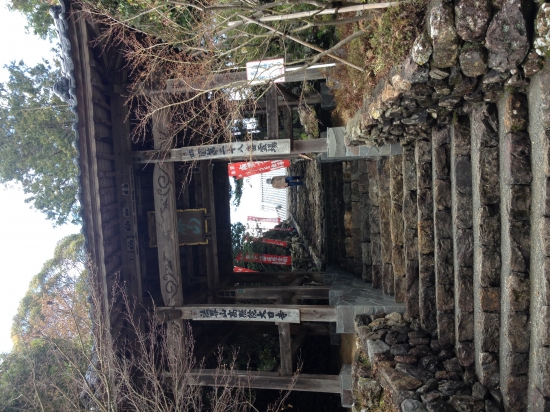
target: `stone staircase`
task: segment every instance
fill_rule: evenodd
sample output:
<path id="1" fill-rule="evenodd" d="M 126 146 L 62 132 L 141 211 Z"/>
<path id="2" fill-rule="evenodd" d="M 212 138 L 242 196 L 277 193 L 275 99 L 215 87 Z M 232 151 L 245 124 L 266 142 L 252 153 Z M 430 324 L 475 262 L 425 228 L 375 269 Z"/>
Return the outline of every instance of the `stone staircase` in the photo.
<path id="1" fill-rule="evenodd" d="M 546 68 L 533 77 L 525 93 L 509 90 L 495 103 L 467 103 L 439 120 L 429 133 L 404 144 L 402 154 L 324 164 L 327 217 L 327 260 L 339 265 L 406 307 L 406 317 L 419 320 L 421 327 L 443 346 L 453 347 L 461 366 L 475 374 L 476 379 L 505 411 L 550 411 L 550 70 Z"/>

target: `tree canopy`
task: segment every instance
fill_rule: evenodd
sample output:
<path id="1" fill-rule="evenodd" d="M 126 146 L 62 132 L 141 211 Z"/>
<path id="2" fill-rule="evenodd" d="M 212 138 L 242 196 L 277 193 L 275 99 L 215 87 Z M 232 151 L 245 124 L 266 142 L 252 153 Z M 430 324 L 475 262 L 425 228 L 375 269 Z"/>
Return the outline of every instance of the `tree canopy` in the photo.
<path id="1" fill-rule="evenodd" d="M 29 202 L 38 210 L 45 213 L 47 218 L 61 224 L 70 221 L 75 223 L 79 221 L 77 196 L 78 190 L 77 169 L 73 161 L 76 156 L 76 151 L 72 144 L 75 138 L 72 128 L 73 116 L 67 105 L 53 93 L 52 87 L 61 77 L 59 68 L 45 61 L 33 67 L 29 67 L 22 62 L 13 62 L 6 67 L 9 72 L 9 80 L 5 83 L 0 83 L 0 166 L 0 183 L 4 184 L 17 182 L 21 184 Z"/>

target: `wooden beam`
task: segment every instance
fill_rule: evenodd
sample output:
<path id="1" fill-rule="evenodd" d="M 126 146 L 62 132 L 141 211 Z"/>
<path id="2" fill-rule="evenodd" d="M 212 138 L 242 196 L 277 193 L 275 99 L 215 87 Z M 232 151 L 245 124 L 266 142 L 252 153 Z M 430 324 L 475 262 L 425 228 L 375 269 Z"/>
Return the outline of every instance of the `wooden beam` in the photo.
<path id="1" fill-rule="evenodd" d="M 261 308 L 268 308 L 272 310 L 299 309 L 300 313 L 300 322 L 336 322 L 336 306 L 320 305 L 278 305 L 262 304 Z M 200 305 L 186 305 L 178 306 L 173 308 L 181 311 L 181 319 L 194 319 L 194 314 L 192 313 L 202 309 L 212 309 L 234 307 L 243 307 L 243 305 L 219 304 L 202 304 Z M 247 308 L 254 309 L 254 305 L 245 305 Z M 159 311 L 162 311 L 171 308 L 159 308 Z"/>
<path id="2" fill-rule="evenodd" d="M 223 297 L 233 297 L 236 299 L 279 299 L 281 295 L 287 292 L 291 292 L 294 297 L 301 299 L 328 299 L 328 294 L 331 286 L 235 286 L 224 288 L 219 290 L 218 296 Z"/>
<path id="3" fill-rule="evenodd" d="M 177 224 L 176 191 L 175 183 L 174 164 L 169 162 L 155 164 L 153 175 L 153 180 L 156 230 L 160 280 L 162 297 L 166 306 L 179 306 L 183 304 L 183 294 L 181 284 L 181 271 L 179 251 Z M 167 111 L 159 111 L 153 118 L 153 136 L 155 150 L 161 150 L 166 146 L 167 127 L 169 120 Z"/>
<path id="4" fill-rule="evenodd" d="M 311 281 L 315 281 L 316 283 L 323 284 L 324 278 L 323 272 L 239 272 L 231 274 L 231 281 L 234 283 L 283 283 L 288 284 L 292 282 L 296 279 L 304 278 L 304 282 Z"/>
<path id="5" fill-rule="evenodd" d="M 192 370 L 189 374 L 190 384 L 201 386 L 226 386 L 241 387 L 253 389 L 264 389 L 285 390 L 315 392 L 326 393 L 341 393 L 339 375 L 324 375 L 300 374 L 296 377 L 292 376 L 280 376 L 275 372 L 241 371 L 230 371 L 224 372 L 217 369 L 204 369 L 202 370 Z"/>
<path id="6" fill-rule="evenodd" d="M 278 105 L 277 101 L 278 95 L 277 88 L 275 85 L 271 85 L 268 89 L 265 95 L 266 99 L 267 119 L 267 139 L 274 140 L 279 138 L 279 128 L 278 109 Z"/>
<path id="7" fill-rule="evenodd" d="M 215 303 L 217 300 L 217 290 L 219 286 L 219 267 L 216 228 L 216 217 L 212 170 L 212 164 L 208 161 L 201 161 L 200 165 L 202 185 L 203 204 L 206 208 L 211 217 L 209 228 L 210 238 L 207 246 L 206 244 L 207 276 L 209 295 L 209 303 Z"/>
<path id="8" fill-rule="evenodd" d="M 323 153 L 327 151 L 327 139 L 319 138 L 318 139 L 300 140 L 293 140 L 292 153 Z"/>
<path id="9" fill-rule="evenodd" d="M 293 372 L 292 352 L 291 347 L 292 341 L 290 331 L 290 323 L 278 323 L 279 334 L 280 354 L 280 368 L 279 372 L 281 376 L 291 376 Z"/>
<path id="10" fill-rule="evenodd" d="M 286 106 L 284 106 L 282 110 L 283 110 L 283 122 L 284 126 L 285 138 L 289 139 L 293 139 L 293 124 L 292 111 L 290 107 Z"/>

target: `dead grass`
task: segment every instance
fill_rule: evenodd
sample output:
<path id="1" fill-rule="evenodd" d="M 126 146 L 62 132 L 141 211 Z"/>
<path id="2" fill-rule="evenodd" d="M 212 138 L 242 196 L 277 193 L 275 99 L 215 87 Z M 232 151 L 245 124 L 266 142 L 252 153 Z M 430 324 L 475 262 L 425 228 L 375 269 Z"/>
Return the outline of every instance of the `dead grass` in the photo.
<path id="1" fill-rule="evenodd" d="M 393 66 L 400 63 L 410 50 L 415 39 L 422 29 L 427 0 L 413 0 L 399 6 L 389 8 L 382 12 L 377 12 L 370 21 L 339 26 L 336 33 L 340 39 L 347 37 L 355 31 L 362 29 L 366 30 L 366 35 L 351 42 L 343 48 L 345 58 L 355 64 L 366 69 L 366 74 L 345 66 L 340 66 L 331 74 L 342 86 L 334 92 L 337 105 L 334 115 L 336 122 L 345 124 L 362 106 L 364 97 L 370 94 L 380 79 L 386 75 Z M 369 0 L 368 2 L 375 2 L 379 0 Z"/>

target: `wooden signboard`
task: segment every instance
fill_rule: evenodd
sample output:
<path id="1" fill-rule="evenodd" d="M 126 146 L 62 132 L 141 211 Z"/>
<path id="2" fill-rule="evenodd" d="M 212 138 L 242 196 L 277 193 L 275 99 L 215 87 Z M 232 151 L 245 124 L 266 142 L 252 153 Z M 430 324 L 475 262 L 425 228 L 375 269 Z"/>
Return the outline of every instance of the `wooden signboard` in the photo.
<path id="1" fill-rule="evenodd" d="M 208 239 L 205 237 L 208 231 L 208 227 L 205 218 L 206 209 L 202 208 L 203 209 L 195 209 L 177 210 L 177 229 L 179 245 L 191 245 L 208 244 Z M 150 247 L 157 247 L 157 239 L 155 223 L 155 211 L 148 211 L 148 222 L 149 244 Z"/>
<path id="2" fill-rule="evenodd" d="M 296 309 L 265 307 L 257 307 L 253 305 L 241 306 L 232 306 L 223 307 L 217 306 L 209 308 L 210 307 L 192 308 L 192 320 L 199 320 L 246 321 L 297 323 L 300 323 L 300 310 Z"/>
<path id="3" fill-rule="evenodd" d="M 152 151 L 131 152 L 129 160 L 133 163 L 168 162 L 196 161 L 203 160 L 243 158 L 259 158 L 290 154 L 291 152 L 291 141 L 288 139 L 278 139 L 276 140 L 264 140 L 240 142 L 235 142 L 178 148 L 175 148 L 165 152 L 156 150 Z"/>

